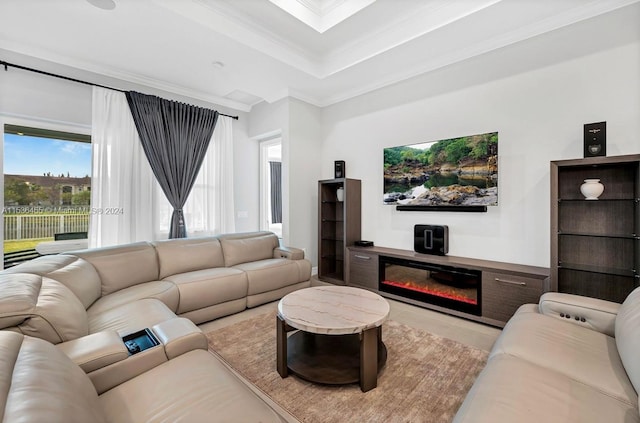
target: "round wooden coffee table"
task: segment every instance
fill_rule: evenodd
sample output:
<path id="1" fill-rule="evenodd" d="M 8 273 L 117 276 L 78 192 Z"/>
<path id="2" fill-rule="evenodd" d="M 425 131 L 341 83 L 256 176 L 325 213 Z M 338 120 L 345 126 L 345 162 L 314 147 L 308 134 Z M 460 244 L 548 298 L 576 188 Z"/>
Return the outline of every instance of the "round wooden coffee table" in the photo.
<path id="1" fill-rule="evenodd" d="M 387 351 L 381 337 L 381 326 L 389 314 L 389 303 L 378 294 L 362 289 L 343 286 L 322 286 L 298 290 L 283 297 L 278 305 L 277 324 L 277 370 L 281 377 L 287 377 L 289 371 L 308 381 L 326 384 L 342 384 L 359 382 L 363 393 L 376 387 L 378 371 L 386 363 Z M 286 332 L 298 331 L 288 336 Z"/>

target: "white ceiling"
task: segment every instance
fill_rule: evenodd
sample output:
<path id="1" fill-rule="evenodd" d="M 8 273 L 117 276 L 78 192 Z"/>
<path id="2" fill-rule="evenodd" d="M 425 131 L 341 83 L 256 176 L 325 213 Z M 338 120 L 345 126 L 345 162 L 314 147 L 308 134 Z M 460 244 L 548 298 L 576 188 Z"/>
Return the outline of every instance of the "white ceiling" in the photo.
<path id="1" fill-rule="evenodd" d="M 114 0 L 117 6 L 112 10 L 98 9 L 85 0 L 0 0 L 0 48 L 89 71 L 246 111 L 262 100 L 272 102 L 290 96 L 321 106 L 325 106 L 572 24 L 640 1 L 636 0 Z M 213 66 L 220 61 L 224 66 Z"/>

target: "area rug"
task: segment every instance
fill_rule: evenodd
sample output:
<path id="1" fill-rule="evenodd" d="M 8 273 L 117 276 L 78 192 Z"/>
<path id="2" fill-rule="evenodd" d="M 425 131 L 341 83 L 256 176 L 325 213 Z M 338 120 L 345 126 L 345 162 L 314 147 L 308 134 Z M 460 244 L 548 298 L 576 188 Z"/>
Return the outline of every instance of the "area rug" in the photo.
<path id="1" fill-rule="evenodd" d="M 469 389 L 486 362 L 488 353 L 393 321 L 386 321 L 381 332 L 388 351 L 388 361 L 379 374 L 377 388 L 363 394 L 357 384 L 338 386 L 323 386 L 304 381 L 292 375 L 282 380 L 276 370 L 276 322 L 275 313 L 268 313 L 233 325 L 207 333 L 210 349 L 217 353 L 232 367 L 300 421 L 307 423 L 385 422 L 445 423 L 451 421 Z"/>

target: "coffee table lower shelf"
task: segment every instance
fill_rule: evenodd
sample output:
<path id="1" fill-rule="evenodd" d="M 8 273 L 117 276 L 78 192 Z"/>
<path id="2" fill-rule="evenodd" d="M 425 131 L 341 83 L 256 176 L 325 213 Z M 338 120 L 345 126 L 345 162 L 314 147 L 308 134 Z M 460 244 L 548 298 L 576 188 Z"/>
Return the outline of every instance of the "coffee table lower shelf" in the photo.
<path id="1" fill-rule="evenodd" d="M 356 383 L 360 382 L 360 334 L 346 335 L 329 335 L 315 334 L 302 331 L 298 331 L 288 336 L 287 355 L 287 366 L 289 371 L 303 379 L 316 383 L 332 385 L 338 385 Z M 387 349 L 382 341 L 378 342 L 377 365 L 378 371 L 384 367 L 387 357 Z"/>

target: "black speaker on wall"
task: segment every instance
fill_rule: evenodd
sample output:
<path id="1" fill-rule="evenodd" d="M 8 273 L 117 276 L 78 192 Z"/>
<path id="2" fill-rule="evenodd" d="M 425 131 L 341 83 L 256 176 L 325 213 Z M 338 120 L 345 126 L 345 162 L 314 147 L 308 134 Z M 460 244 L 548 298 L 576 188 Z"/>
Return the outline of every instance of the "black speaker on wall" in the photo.
<path id="1" fill-rule="evenodd" d="M 437 255 L 446 255 L 448 252 L 448 226 L 444 225 L 414 225 L 414 250 L 419 253 Z"/>
<path id="2" fill-rule="evenodd" d="M 334 164 L 335 177 L 336 179 L 341 178 L 345 178 L 345 161 L 335 161 Z"/>
<path id="3" fill-rule="evenodd" d="M 584 124 L 584 157 L 606 156 L 606 122 L 600 122 L 596 123 Z"/>

